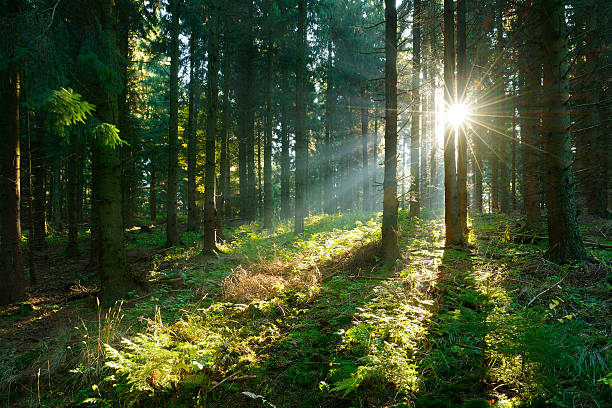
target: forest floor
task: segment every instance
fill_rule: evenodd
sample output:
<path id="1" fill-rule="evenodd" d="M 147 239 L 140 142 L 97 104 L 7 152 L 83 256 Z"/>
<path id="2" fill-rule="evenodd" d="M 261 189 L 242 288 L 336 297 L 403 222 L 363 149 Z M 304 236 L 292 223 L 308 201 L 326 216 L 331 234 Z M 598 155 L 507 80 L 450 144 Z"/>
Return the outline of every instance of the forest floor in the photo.
<path id="1" fill-rule="evenodd" d="M 589 247 L 592 261 L 560 267 L 544 259 L 545 242 L 540 237 L 521 234 L 517 218 L 493 215 L 472 219 L 469 250 L 445 249 L 443 221 L 433 216 L 417 223 L 401 210 L 399 238 L 402 256 L 393 269 L 383 268 L 377 258 L 381 215 L 357 213 L 309 218 L 303 235 L 295 236 L 287 223 L 272 231 L 262 231 L 256 223 L 225 230 L 228 240 L 217 257 L 203 257 L 198 246 L 200 235 L 189 232 L 182 234 L 183 247 L 163 249 L 164 231 L 158 226 L 127 231 L 128 260 L 133 273 L 147 277 L 150 287 L 146 293 L 132 292 L 130 298 L 106 310 L 96 303 L 98 283 L 88 268 L 88 236 L 81 240 L 82 259 L 68 260 L 64 257 L 65 236 L 51 236 L 47 253 L 51 267 L 30 290 L 28 301 L 0 309 L 0 406 L 287 407 L 610 407 L 612 399 L 612 250 Z M 581 229 L 586 240 L 608 246 L 612 243 L 612 221 L 585 219 Z"/>

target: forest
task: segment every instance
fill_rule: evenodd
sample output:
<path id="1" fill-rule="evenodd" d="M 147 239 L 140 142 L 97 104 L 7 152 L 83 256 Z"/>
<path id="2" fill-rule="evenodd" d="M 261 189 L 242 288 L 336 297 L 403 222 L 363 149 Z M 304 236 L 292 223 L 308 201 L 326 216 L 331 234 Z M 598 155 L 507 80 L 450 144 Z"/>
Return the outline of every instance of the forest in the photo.
<path id="1" fill-rule="evenodd" d="M 0 407 L 170 407 L 523 408 L 612 407 L 612 2 L 608 0 L 0 0 Z"/>

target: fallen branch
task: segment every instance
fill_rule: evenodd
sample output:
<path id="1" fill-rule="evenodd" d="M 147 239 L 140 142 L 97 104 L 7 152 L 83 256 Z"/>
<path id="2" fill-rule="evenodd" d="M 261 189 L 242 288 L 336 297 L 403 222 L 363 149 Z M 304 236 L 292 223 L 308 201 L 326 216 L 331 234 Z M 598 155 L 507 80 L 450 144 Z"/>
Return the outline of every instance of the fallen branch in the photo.
<path id="1" fill-rule="evenodd" d="M 252 379 L 258 377 L 255 375 L 250 375 L 236 376 L 242 372 L 239 371 L 225 378 L 219 382 L 214 382 L 212 388 L 207 392 L 211 392 L 216 388 L 225 382 L 231 379 L 234 381 L 238 381 L 248 379 Z"/>
<path id="2" fill-rule="evenodd" d="M 529 302 L 527 306 L 530 306 L 538 297 L 547 292 L 553 288 L 561 283 L 568 275 L 567 273 L 563 278 L 553 285 L 543 291 L 537 295 Z"/>

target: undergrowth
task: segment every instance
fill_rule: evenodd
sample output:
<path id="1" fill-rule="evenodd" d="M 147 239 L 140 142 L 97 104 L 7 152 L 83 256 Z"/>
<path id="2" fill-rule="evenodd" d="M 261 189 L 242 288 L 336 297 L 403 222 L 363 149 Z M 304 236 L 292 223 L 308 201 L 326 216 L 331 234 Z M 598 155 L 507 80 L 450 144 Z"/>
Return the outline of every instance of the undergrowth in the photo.
<path id="1" fill-rule="evenodd" d="M 399 240 L 402 256 L 393 269 L 382 268 L 378 261 L 379 215 L 357 213 L 309 218 L 303 235 L 293 235 L 290 222 L 272 230 L 261 230 L 257 224 L 244 225 L 224 233 L 229 238 L 218 257 L 200 257 L 197 245 L 155 253 L 148 271 L 154 290 L 144 298 L 134 294 L 123 307 L 98 312 L 98 322 L 82 322 L 78 329 L 83 343 L 72 345 L 72 373 L 64 378 L 62 392 L 58 380 L 41 399 L 48 406 L 203 406 L 332 407 L 604 407 L 611 400 L 610 337 L 610 275 L 609 252 L 592 253 L 600 262 L 559 267 L 544 260 L 542 243 L 513 239 L 516 221 L 502 216 L 486 216 L 472 220 L 469 251 L 444 249 L 442 221 L 433 217 L 418 222 L 401 210 Z M 147 236 L 135 236 L 134 244 L 154 247 L 157 231 Z M 184 242 L 198 243 L 199 235 L 184 235 Z"/>

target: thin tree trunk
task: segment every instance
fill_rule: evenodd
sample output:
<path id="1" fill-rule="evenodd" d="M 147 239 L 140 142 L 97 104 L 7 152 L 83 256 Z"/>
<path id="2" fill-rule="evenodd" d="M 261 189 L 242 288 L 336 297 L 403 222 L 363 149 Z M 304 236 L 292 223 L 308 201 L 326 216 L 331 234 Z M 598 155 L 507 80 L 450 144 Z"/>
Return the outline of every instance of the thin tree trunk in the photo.
<path id="1" fill-rule="evenodd" d="M 256 152 L 257 180 L 257 215 L 261 217 L 263 216 L 263 200 L 262 177 L 262 130 L 261 128 L 265 126 L 260 123 L 256 124 Z"/>
<path id="2" fill-rule="evenodd" d="M 210 6 L 211 14 L 208 26 L 210 35 L 208 41 L 208 102 L 207 121 L 205 179 L 204 217 L 203 248 L 203 252 L 211 252 L 217 249 L 216 245 L 217 239 L 217 212 L 215 200 L 216 196 L 215 191 L 215 173 L 216 169 L 215 158 L 215 152 L 216 132 L 218 109 L 218 73 L 219 69 L 218 56 L 218 49 L 219 5 L 217 0 L 212 0 Z"/>
<path id="3" fill-rule="evenodd" d="M 395 0 L 385 0 L 385 160 L 384 177 L 382 237 L 381 241 L 384 263 L 392 266 L 400 255 L 397 236 L 398 224 L 398 210 L 399 204 L 397 194 L 397 61 L 397 13 Z"/>
<path id="4" fill-rule="evenodd" d="M 457 176 L 460 218 L 461 227 L 463 234 L 467 236 L 468 231 L 467 222 L 468 202 L 467 179 L 467 124 L 461 124 L 457 130 L 457 140 L 458 144 L 457 149 Z M 456 103 L 462 103 L 466 97 L 467 83 L 467 67 L 466 61 L 467 57 L 466 42 L 466 16 L 467 0 L 457 0 L 457 91 L 458 93 Z"/>
<path id="5" fill-rule="evenodd" d="M 421 99 L 420 79 L 421 67 L 421 5 L 420 0 L 414 0 L 413 29 L 413 56 L 412 89 L 412 121 L 410 143 L 410 217 L 420 218 L 420 151 Z"/>
<path id="6" fill-rule="evenodd" d="M 23 171 L 20 181 L 23 187 L 21 196 L 24 203 L 24 207 L 27 215 L 25 224 L 28 230 L 28 246 L 29 282 L 31 287 L 38 282 L 38 277 L 35 262 L 33 239 L 33 190 L 32 177 L 31 132 L 31 120 L 32 112 L 27 107 L 25 110 L 25 137 L 22 158 L 25 158 L 25 166 L 21 160 L 21 167 Z M 27 105 L 27 99 L 26 90 L 22 88 L 22 95 Z"/>
<path id="7" fill-rule="evenodd" d="M 370 170 L 368 148 L 369 137 L 368 136 L 368 99 L 365 88 L 362 96 L 361 113 L 361 130 L 362 152 L 362 162 L 363 204 L 362 208 L 364 212 L 370 210 L 370 192 L 369 190 L 370 178 L 369 174 Z"/>
<path id="8" fill-rule="evenodd" d="M 149 208 L 150 220 L 155 221 L 157 217 L 157 205 L 156 201 L 157 195 L 157 171 L 154 162 L 155 159 L 151 160 L 149 165 L 150 177 L 149 200 Z"/>
<path id="9" fill-rule="evenodd" d="M 334 89 L 333 56 L 333 41 L 331 37 L 331 27 L 327 46 L 328 56 L 326 77 L 327 83 L 325 109 L 325 143 L 324 148 L 325 174 L 324 179 L 325 191 L 324 195 L 325 205 L 325 213 L 330 214 L 335 213 L 337 206 L 334 197 L 334 190 L 333 170 L 332 166 L 333 162 L 333 149 L 332 145 L 333 141 L 333 128 L 335 97 Z"/>
<path id="10" fill-rule="evenodd" d="M 74 258 L 78 256 L 78 235 L 77 204 L 78 176 L 79 169 L 78 166 L 78 157 L 80 149 L 78 141 L 78 135 L 73 128 L 70 135 L 70 151 L 69 164 L 68 209 L 69 216 L 68 231 L 68 243 L 66 249 L 66 255 L 71 258 Z"/>
<path id="11" fill-rule="evenodd" d="M 286 97 L 281 97 L 281 142 L 281 158 L 280 162 L 281 172 L 281 218 L 286 219 L 290 217 L 290 169 L 289 138 L 288 125 L 289 117 L 287 111 L 287 102 Z M 282 76 L 282 88 L 284 93 L 288 95 L 288 88 L 287 73 L 283 69 Z"/>
<path id="12" fill-rule="evenodd" d="M 168 158 L 167 201 L 166 199 L 167 215 L 166 245 L 171 246 L 178 245 L 180 240 L 178 231 L 177 216 L 177 194 L 178 146 L 178 71 L 180 62 L 179 59 L 179 37 L 180 31 L 179 20 L 180 0 L 170 0 L 170 10 L 172 17 L 170 31 L 170 55 L 171 59 L 170 68 L 170 75 L 169 96 L 170 100 L 169 113 Z"/>
<path id="13" fill-rule="evenodd" d="M 444 148 L 444 174 L 445 196 L 445 206 L 446 246 L 459 246 L 464 244 L 463 231 L 461 227 L 455 156 L 455 138 L 454 129 L 451 124 L 445 123 Z M 456 98 L 456 86 L 454 74 L 455 66 L 454 14 L 452 0 L 444 0 L 444 72 L 445 106 L 452 106 Z"/>
<path id="14" fill-rule="evenodd" d="M 306 165 L 308 152 L 307 147 L 305 121 L 304 80 L 306 44 L 306 0 L 298 0 L 297 46 L 296 75 L 296 130 L 295 134 L 296 140 L 295 207 L 295 222 L 294 229 L 296 234 L 304 233 L 304 219 L 306 215 L 306 206 L 305 202 L 306 192 L 307 170 Z"/>
<path id="15" fill-rule="evenodd" d="M 185 132 L 187 136 L 187 200 L 188 212 L 187 227 L 189 231 L 199 231 L 200 223 L 199 213 L 196 202 L 196 197 L 197 193 L 196 188 L 197 160 L 198 146 L 197 133 L 195 125 L 197 112 L 196 103 L 196 90 L 198 79 L 198 69 L 199 61 L 197 61 L 196 49 L 198 44 L 198 24 L 193 24 L 189 41 L 190 58 L 189 63 L 188 113 L 187 125 Z"/>
<path id="16" fill-rule="evenodd" d="M 225 22 L 224 27 L 224 40 L 223 83 L 223 125 L 221 137 L 220 170 L 220 189 L 219 205 L 222 210 L 225 219 L 230 219 L 232 215 L 230 192 L 230 172 L 229 143 L 231 124 L 231 118 L 230 114 L 231 106 L 229 95 L 230 91 L 231 69 L 231 52 L 232 20 L 233 0 L 228 0 L 226 4 L 226 12 L 224 18 Z"/>

